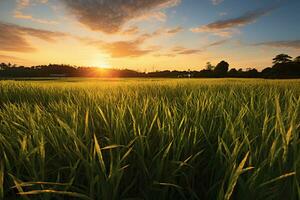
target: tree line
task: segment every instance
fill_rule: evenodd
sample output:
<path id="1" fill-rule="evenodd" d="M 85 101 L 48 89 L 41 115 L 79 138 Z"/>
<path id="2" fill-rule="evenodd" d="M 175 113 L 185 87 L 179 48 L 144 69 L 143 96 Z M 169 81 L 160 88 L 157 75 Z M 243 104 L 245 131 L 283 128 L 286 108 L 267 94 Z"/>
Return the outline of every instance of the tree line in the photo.
<path id="1" fill-rule="evenodd" d="M 203 70 L 197 71 L 172 71 L 168 70 L 145 73 L 127 69 L 101 69 L 94 67 L 79 67 L 68 65 L 61 65 L 55 64 L 43 65 L 28 67 L 2 63 L 0 65 L 0 78 L 36 77 L 151 77 L 182 78 L 222 78 L 226 77 L 237 78 L 300 78 L 300 56 L 293 58 L 286 54 L 278 54 L 273 60 L 273 66 L 265 68 L 260 72 L 254 68 L 249 68 L 245 70 L 233 68 L 230 69 L 230 65 L 226 61 L 222 61 L 215 66 L 208 62 Z"/>

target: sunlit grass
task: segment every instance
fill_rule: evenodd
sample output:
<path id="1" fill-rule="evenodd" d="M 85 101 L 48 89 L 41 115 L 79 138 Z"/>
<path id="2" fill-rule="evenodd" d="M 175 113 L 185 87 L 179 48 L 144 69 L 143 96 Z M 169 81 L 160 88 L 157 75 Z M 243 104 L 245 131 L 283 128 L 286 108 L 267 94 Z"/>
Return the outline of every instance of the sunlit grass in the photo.
<path id="1" fill-rule="evenodd" d="M 299 137 L 300 127 L 300 80 L 283 81 L 220 79 L 215 80 L 111 79 L 106 80 L 88 79 L 63 79 L 43 81 L 0 81 L 0 199 L 73 199 L 226 199 L 300 199 L 300 141 Z"/>

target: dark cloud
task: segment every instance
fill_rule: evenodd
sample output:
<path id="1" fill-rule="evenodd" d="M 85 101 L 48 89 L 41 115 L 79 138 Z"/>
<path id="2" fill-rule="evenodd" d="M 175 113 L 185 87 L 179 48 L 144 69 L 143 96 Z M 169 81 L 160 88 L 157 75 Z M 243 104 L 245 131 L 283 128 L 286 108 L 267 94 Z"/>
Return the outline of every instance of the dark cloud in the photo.
<path id="1" fill-rule="evenodd" d="M 142 17 L 147 15 L 151 16 L 151 13 L 160 12 L 160 10 L 173 6 L 177 5 L 182 0 L 87 0 L 61 0 L 69 11 L 78 19 L 80 23 L 84 24 L 92 30 L 105 32 L 106 33 L 115 33 L 120 31 L 124 24 L 131 20 Z"/>
<path id="2" fill-rule="evenodd" d="M 235 32 L 234 29 L 240 27 L 253 23 L 259 18 L 269 13 L 275 9 L 279 7 L 277 6 L 273 6 L 265 8 L 249 12 L 246 13 L 238 17 L 224 20 L 220 20 L 212 23 L 194 28 L 191 29 L 192 32 L 208 32 L 213 33 L 218 35 L 229 36 L 233 33 Z"/>
<path id="3" fill-rule="evenodd" d="M 0 22 L 0 50 L 5 51 L 9 51 L 28 52 L 36 50 L 32 46 L 25 38 L 29 36 L 41 39 L 50 42 L 52 42 L 59 37 L 66 36 L 66 33 L 48 31 L 44 30 L 37 29 L 19 26 L 17 25 Z"/>
<path id="4" fill-rule="evenodd" d="M 300 40 L 291 40 L 287 41 L 276 41 L 264 42 L 255 44 L 255 46 L 267 46 L 279 48 L 289 48 L 300 49 Z"/>

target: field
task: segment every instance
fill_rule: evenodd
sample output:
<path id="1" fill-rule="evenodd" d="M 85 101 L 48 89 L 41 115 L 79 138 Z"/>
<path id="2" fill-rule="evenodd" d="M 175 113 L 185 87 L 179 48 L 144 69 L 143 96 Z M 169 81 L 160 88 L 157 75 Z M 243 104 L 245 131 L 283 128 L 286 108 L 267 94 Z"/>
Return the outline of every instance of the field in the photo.
<path id="1" fill-rule="evenodd" d="M 300 199 L 300 80 L 267 80 L 227 79 L 193 80 L 133 79 L 95 80 L 63 79 L 59 80 L 40 80 L 0 81 L 0 199 L 99 199 L 103 200 L 118 199 L 237 199 L 249 200 L 258 199 Z"/>

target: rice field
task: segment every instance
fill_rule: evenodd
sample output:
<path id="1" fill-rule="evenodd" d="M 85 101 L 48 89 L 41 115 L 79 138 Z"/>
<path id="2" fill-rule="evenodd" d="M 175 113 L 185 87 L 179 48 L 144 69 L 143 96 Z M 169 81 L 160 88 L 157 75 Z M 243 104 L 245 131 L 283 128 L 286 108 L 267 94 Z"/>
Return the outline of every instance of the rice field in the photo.
<path id="1" fill-rule="evenodd" d="M 40 80 L 0 81 L 0 199 L 41 199 L 46 200 L 59 199 L 99 199 L 103 200 L 126 199 L 216 199 L 223 200 L 240 199 L 247 200 L 300 199 L 300 80 L 220 79 L 201 80 L 187 79 L 111 79 L 104 80 L 89 79 L 62 79 L 58 80 Z"/>

